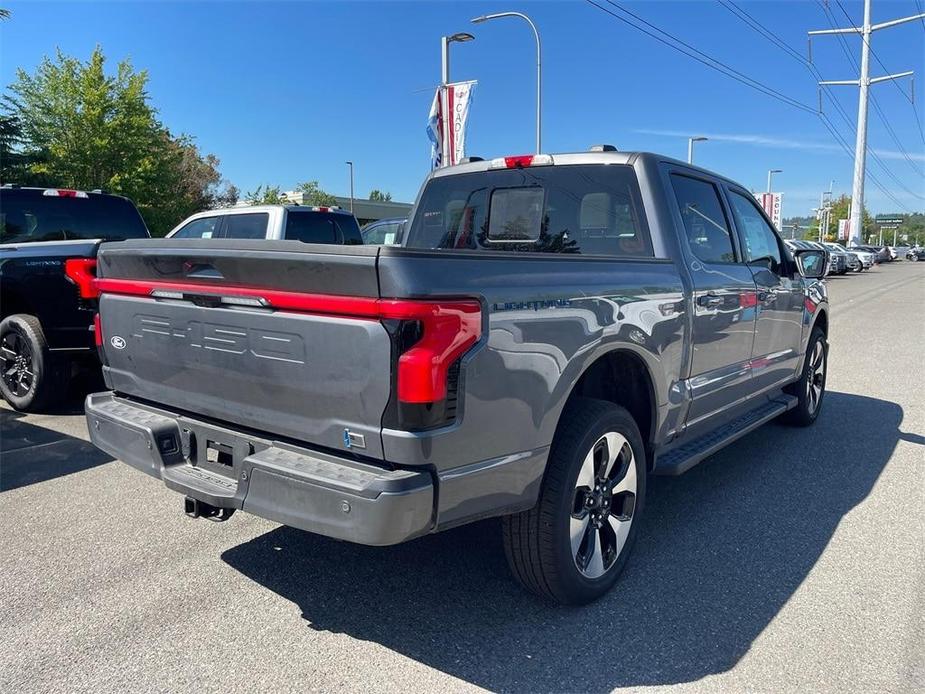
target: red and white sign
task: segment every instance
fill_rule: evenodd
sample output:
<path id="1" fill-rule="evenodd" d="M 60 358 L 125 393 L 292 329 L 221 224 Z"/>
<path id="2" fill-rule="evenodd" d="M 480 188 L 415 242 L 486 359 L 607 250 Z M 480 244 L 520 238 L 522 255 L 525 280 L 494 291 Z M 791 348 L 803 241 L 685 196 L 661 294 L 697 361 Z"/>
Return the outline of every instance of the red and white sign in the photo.
<path id="1" fill-rule="evenodd" d="M 427 131 L 432 143 L 432 168 L 455 165 L 465 157 L 465 149 L 466 129 L 472 93 L 476 80 L 449 84 L 439 87 L 430 111 Z"/>
<path id="2" fill-rule="evenodd" d="M 849 239 L 850 223 L 850 219 L 840 219 L 838 223 L 838 239 L 847 241 Z"/>
<path id="3" fill-rule="evenodd" d="M 782 193 L 756 193 L 755 197 L 771 220 L 777 230 L 781 231 L 782 215 Z"/>

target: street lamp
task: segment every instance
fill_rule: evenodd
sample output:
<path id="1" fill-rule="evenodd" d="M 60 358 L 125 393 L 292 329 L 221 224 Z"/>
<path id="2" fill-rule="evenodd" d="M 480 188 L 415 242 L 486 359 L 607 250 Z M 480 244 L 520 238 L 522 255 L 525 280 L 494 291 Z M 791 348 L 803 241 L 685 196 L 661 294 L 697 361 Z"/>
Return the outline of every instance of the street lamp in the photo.
<path id="1" fill-rule="evenodd" d="M 346 161 L 345 163 L 349 166 L 350 176 L 350 211 L 352 215 L 354 212 L 354 165 L 352 161 Z"/>
<path id="2" fill-rule="evenodd" d="M 526 15 L 519 12 L 502 12 L 477 17 L 472 19 L 472 23 L 480 23 L 491 20 L 506 17 L 516 17 L 524 20 L 529 24 L 534 34 L 536 45 L 536 64 L 537 68 L 536 83 L 536 144 L 535 149 L 537 154 L 541 152 L 541 112 L 542 88 L 541 44 L 540 37 L 536 26 L 532 20 Z"/>
<path id="3" fill-rule="evenodd" d="M 449 83 L 449 44 L 455 42 L 468 42 L 476 38 L 471 34 L 463 32 L 459 32 L 449 36 L 445 36 L 441 37 L 441 82 L 444 86 Z"/>
<path id="4" fill-rule="evenodd" d="M 767 192 L 770 193 L 772 192 L 772 178 L 773 174 L 783 172 L 783 170 L 777 169 L 772 169 L 768 171 L 767 188 Z"/>
<path id="5" fill-rule="evenodd" d="M 693 163 L 693 150 L 695 142 L 707 141 L 709 139 L 704 136 L 695 136 L 689 138 L 688 151 L 688 163 L 691 164 Z"/>

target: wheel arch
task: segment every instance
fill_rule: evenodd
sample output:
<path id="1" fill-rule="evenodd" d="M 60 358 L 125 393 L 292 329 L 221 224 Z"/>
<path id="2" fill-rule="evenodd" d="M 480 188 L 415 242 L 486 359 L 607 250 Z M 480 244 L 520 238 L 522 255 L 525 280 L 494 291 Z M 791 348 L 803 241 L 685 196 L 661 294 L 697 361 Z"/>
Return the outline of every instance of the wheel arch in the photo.
<path id="1" fill-rule="evenodd" d="M 4 319 L 11 315 L 20 314 L 36 315 L 33 309 L 32 302 L 20 292 L 13 288 L 4 285 L 2 301 L 0 301 L 0 320 Z"/>
<path id="2" fill-rule="evenodd" d="M 823 333 L 827 338 L 828 334 L 829 322 L 828 311 L 822 307 L 815 317 L 813 323 L 813 328 L 818 327 L 822 330 Z"/>
<path id="3" fill-rule="evenodd" d="M 630 349 L 618 346 L 598 356 L 587 365 L 572 386 L 558 419 L 561 423 L 563 415 L 571 401 L 580 397 L 604 400 L 625 408 L 635 420 L 643 439 L 648 469 L 654 462 L 654 445 L 658 423 L 658 400 L 653 376 L 645 360 L 638 354 Z"/>

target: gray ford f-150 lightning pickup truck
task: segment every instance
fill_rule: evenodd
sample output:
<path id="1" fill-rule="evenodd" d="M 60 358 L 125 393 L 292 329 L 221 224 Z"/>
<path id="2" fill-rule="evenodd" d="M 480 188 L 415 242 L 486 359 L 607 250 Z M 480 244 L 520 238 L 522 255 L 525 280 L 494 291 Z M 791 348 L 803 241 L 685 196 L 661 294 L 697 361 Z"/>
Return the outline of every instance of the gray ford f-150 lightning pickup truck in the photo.
<path id="1" fill-rule="evenodd" d="M 557 602 L 578 604 L 600 597 L 619 577 L 638 531 L 648 473 L 678 474 L 775 416 L 808 426 L 820 411 L 825 384 L 827 349 L 826 253 L 812 248 L 790 253 L 747 189 L 714 173 L 660 156 L 597 146 L 588 153 L 507 157 L 436 170 L 426 179 L 399 246 L 322 246 L 288 241 L 190 240 L 130 241 L 100 250 L 98 265 L 101 358 L 109 391 L 89 396 L 85 412 L 94 444 L 182 494 L 188 515 L 222 520 L 238 509 L 322 535 L 370 545 L 390 545 L 486 517 L 501 516 L 505 549 L 514 574 L 526 588 Z"/>

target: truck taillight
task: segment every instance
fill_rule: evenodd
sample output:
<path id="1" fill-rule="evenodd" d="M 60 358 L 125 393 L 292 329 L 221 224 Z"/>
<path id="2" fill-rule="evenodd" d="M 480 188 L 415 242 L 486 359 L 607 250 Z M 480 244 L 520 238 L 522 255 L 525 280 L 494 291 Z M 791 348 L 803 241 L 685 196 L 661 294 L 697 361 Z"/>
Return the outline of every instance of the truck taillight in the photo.
<path id="1" fill-rule="evenodd" d="M 93 327 L 95 344 L 98 349 L 102 348 L 103 342 L 100 314 L 95 312 L 94 317 Z"/>
<path id="2" fill-rule="evenodd" d="M 430 301 L 380 300 L 380 314 L 382 318 L 415 323 L 415 341 L 400 354 L 397 365 L 397 397 L 400 402 L 417 404 L 437 402 L 446 399 L 448 374 L 451 367 L 464 352 L 477 342 L 481 334 L 481 308 L 477 301 Z"/>
<path id="3" fill-rule="evenodd" d="M 77 286 L 79 290 L 79 294 L 82 299 L 91 299 L 98 298 L 99 292 L 95 284 L 97 263 L 96 259 L 78 258 L 65 260 L 65 274 L 67 278 Z"/>

